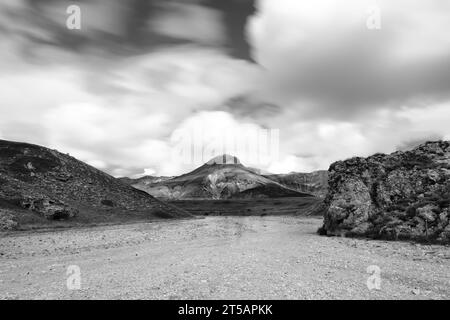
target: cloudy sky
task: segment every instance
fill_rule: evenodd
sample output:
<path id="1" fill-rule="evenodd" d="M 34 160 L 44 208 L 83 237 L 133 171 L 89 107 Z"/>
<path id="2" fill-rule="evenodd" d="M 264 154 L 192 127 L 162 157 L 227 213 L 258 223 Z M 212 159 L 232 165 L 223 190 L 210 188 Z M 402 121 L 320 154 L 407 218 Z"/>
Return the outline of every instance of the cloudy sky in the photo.
<path id="1" fill-rule="evenodd" d="M 212 146 L 225 135 L 232 140 L 245 140 L 247 132 L 278 132 L 277 154 L 266 161 L 259 161 L 233 151 L 244 163 L 276 173 L 325 169 L 335 160 L 405 149 L 427 140 L 450 139 L 450 2 L 446 0 L 226 0 L 91 0 L 87 1 L 1 0 L 0 5 L 0 138 L 44 145 L 72 155 L 116 176 L 131 176 L 140 174 L 175 175 L 194 168 L 198 163 L 189 163 L 173 154 L 180 141 L 200 129 L 202 142 Z M 81 30 L 69 30 L 66 25 L 68 6 L 73 4 L 81 7 Z"/>

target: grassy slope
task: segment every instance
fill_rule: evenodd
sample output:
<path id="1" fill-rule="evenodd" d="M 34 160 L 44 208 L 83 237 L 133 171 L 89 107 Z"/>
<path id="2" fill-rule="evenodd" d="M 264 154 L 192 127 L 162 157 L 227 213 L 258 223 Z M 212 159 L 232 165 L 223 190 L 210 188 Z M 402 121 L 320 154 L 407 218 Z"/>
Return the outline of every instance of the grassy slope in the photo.
<path id="1" fill-rule="evenodd" d="M 180 200 L 169 202 L 190 212 L 195 215 L 209 215 L 232 216 L 249 216 L 272 215 L 323 215 L 323 205 L 320 199 L 312 197 L 287 197 L 285 198 L 272 198 L 250 199 L 205 200 Z"/>

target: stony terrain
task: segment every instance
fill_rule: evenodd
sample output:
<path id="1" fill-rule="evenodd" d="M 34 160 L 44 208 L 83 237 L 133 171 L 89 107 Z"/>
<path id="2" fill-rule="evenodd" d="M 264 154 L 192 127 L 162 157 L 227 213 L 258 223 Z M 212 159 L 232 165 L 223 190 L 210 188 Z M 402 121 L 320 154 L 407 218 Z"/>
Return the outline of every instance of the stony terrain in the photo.
<path id="1" fill-rule="evenodd" d="M 134 216 L 144 219 L 182 217 L 189 217 L 190 213 L 162 202 L 145 193 L 130 186 L 68 155 L 36 145 L 0 140 L 0 229 L 11 229 L 30 224 L 37 225 L 42 224 L 51 225 L 50 221 L 65 220 L 82 223 L 97 222 L 109 222 L 122 216 L 132 220 Z"/>
<path id="2" fill-rule="evenodd" d="M 169 299 L 415 299 L 450 299 L 450 249 L 446 246 L 319 236 L 315 232 L 321 223 L 320 218 L 268 217 L 208 217 L 204 219 L 179 220 L 44 232 L 18 232 L 0 235 L 0 299 L 135 299 L 146 298 Z M 81 273 L 81 289 L 72 291 L 67 289 L 68 267 L 74 265 L 79 266 Z M 380 270 L 380 289 L 368 290 L 368 266 L 378 266 Z"/>
<path id="3" fill-rule="evenodd" d="M 410 151 L 403 152 L 399 151 L 389 155 L 377 154 L 367 158 L 354 158 L 332 164 L 329 170 L 329 191 L 325 201 L 326 209 L 323 226 L 319 232 L 330 235 L 342 235 L 365 236 L 395 240 L 408 239 L 446 243 L 450 243 L 450 141 L 438 141 L 426 143 Z"/>

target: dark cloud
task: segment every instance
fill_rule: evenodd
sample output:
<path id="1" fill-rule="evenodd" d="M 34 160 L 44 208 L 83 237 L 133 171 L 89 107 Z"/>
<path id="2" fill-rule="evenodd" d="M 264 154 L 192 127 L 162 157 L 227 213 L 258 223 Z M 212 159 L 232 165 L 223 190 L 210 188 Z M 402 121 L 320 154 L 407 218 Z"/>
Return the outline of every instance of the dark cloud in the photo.
<path id="1" fill-rule="evenodd" d="M 206 0 L 202 2 L 206 5 L 217 9 L 224 13 L 224 20 L 227 27 L 227 33 L 229 41 L 228 46 L 230 53 L 235 57 L 253 61 L 253 59 L 250 54 L 250 47 L 248 39 L 247 40 L 245 29 L 248 17 L 254 14 L 256 10 L 255 5 L 255 0 Z"/>
<path id="2" fill-rule="evenodd" d="M 214 0 L 192 1 L 144 0 L 80 0 L 76 1 L 54 0 L 25 0 L 24 4 L 11 7 L 7 5 L 2 6 L 2 14 L 8 17 L 9 21 L 0 22 L 0 32 L 16 36 L 21 36 L 29 42 L 23 44 L 26 57 L 31 55 L 35 45 L 52 46 L 82 54 L 96 52 L 125 56 L 134 55 L 172 45 L 196 43 L 188 39 L 168 36 L 151 27 L 151 22 L 172 8 L 168 5 L 180 3 L 186 6 L 200 6 L 213 9 L 222 14 L 226 39 L 225 43 L 221 44 L 222 48 L 232 56 L 250 60 L 249 47 L 244 36 L 244 29 L 247 16 L 253 12 L 253 0 L 239 1 L 218 1 Z M 73 4 L 80 5 L 82 16 L 82 30 L 74 31 L 66 28 L 66 8 Z M 203 43 L 196 45 L 217 47 L 217 43 Z M 191 31 L 194 36 L 195 30 L 190 30 L 187 24 L 185 32 Z M 176 6 L 171 6 L 174 11 Z"/>
<path id="3" fill-rule="evenodd" d="M 250 94 L 237 96 L 227 100 L 224 104 L 219 106 L 218 109 L 230 112 L 238 118 L 244 118 L 256 120 L 271 118 L 278 115 L 282 112 L 282 108 L 278 105 L 270 102 L 261 100 L 255 97 L 253 94 L 249 93 Z"/>
<path id="4" fill-rule="evenodd" d="M 253 19 L 249 32 L 252 36 L 252 52 L 256 61 L 267 70 L 266 85 L 261 93 L 282 105 L 297 110 L 299 116 L 311 118 L 352 119 L 383 109 L 398 109 L 404 106 L 425 106 L 448 101 L 450 97 L 450 47 L 446 33 L 450 25 L 446 10 L 450 9 L 448 2 L 442 1 L 432 4 L 417 0 L 412 2 L 409 9 L 400 9 L 402 4 L 386 1 L 380 1 L 383 22 L 380 30 L 369 30 L 366 26 L 365 4 L 354 0 L 350 0 L 341 6 L 327 6 L 328 2 L 322 1 L 322 11 L 304 1 L 285 0 L 288 5 L 284 7 L 266 0 L 259 0 L 260 6 L 264 11 Z M 415 10 L 422 14 L 414 14 Z"/>
<path id="5" fill-rule="evenodd" d="M 306 107 L 298 109 L 303 116 L 316 117 L 347 118 L 365 114 L 380 107 L 387 108 L 398 108 L 405 104 L 433 104 L 448 100 L 450 96 L 450 60 L 448 54 L 418 61 L 405 62 L 392 60 L 389 54 L 385 52 L 389 45 L 389 35 L 373 38 L 360 33 L 360 37 L 354 37 L 345 43 L 339 42 L 328 43 L 323 47 L 310 47 L 301 57 L 290 56 L 288 61 L 270 81 L 270 90 L 276 94 L 280 100 L 289 104 L 300 101 Z"/>

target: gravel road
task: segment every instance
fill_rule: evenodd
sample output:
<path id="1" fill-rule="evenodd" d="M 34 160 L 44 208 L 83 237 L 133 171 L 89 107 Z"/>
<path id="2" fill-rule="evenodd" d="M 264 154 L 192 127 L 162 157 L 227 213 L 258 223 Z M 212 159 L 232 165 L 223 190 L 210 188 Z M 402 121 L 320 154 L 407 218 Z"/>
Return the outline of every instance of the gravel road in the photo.
<path id="1" fill-rule="evenodd" d="M 134 224 L 39 232 L 25 232 L 0 235 L 0 299 L 450 299 L 450 247 L 413 244 L 405 242 L 392 242 L 318 236 L 315 232 L 322 222 L 319 218 L 267 217 L 209 217 L 202 219 Z M 67 288 L 67 268 L 72 265 L 79 266 L 81 273 L 81 289 L 72 291 Z M 381 273 L 380 289 L 368 290 L 368 266 L 379 266 Z"/>

